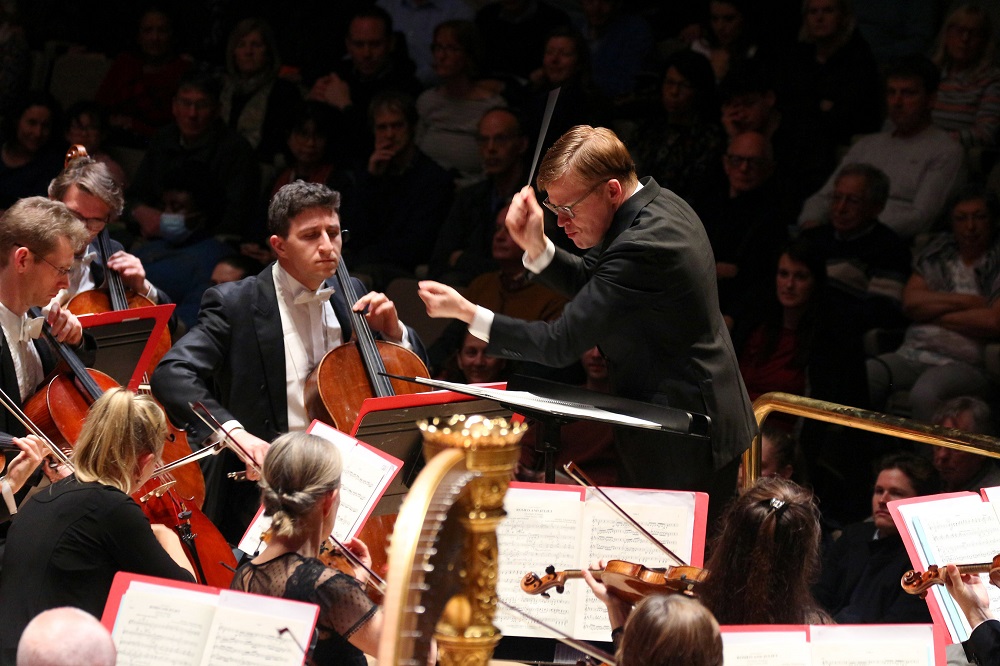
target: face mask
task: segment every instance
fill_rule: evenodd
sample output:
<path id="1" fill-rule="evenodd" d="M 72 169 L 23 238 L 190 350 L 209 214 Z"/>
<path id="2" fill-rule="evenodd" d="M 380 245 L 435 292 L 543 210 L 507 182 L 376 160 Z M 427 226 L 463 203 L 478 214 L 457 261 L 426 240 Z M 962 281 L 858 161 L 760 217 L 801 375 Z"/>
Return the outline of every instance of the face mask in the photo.
<path id="1" fill-rule="evenodd" d="M 163 212 L 160 217 L 160 234 L 163 239 L 173 244 L 179 244 L 186 240 L 192 233 L 192 230 L 188 229 L 185 224 L 185 216 L 181 213 L 171 213 Z"/>

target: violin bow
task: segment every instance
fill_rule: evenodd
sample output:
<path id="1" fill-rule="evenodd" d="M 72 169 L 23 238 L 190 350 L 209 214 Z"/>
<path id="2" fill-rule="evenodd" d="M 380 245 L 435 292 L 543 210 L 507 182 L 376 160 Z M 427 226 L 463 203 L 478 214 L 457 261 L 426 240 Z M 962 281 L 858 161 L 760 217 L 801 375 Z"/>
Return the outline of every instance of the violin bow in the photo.
<path id="1" fill-rule="evenodd" d="M 234 438 L 205 406 L 201 401 L 188 404 L 194 414 L 216 433 L 221 433 L 223 437 L 220 443 L 228 447 L 235 452 L 242 462 L 243 462 L 258 475 L 262 474 L 261 468 L 253 459 L 250 455 Z"/>
<path id="2" fill-rule="evenodd" d="M 593 489 L 596 493 L 612 510 L 653 544 L 661 550 L 669 557 L 682 567 L 689 565 L 643 527 L 613 500 L 582 471 L 572 460 L 564 466 L 565 473 L 581 486 Z"/>
<path id="3" fill-rule="evenodd" d="M 386 582 L 372 569 L 361 561 L 353 552 L 349 551 L 343 543 L 331 534 L 329 538 L 345 557 L 353 566 L 357 566 L 365 570 L 369 574 L 369 579 L 372 584 L 380 594 L 385 594 Z"/>
<path id="4" fill-rule="evenodd" d="M 560 630 L 506 602 L 498 597 L 497 603 L 547 630 L 555 635 L 556 639 L 565 644 L 583 653 L 588 656 L 598 660 L 607 666 L 616 666 L 615 657 L 585 642 L 570 637 Z"/>
<path id="5" fill-rule="evenodd" d="M 0 389 L 0 402 L 26 430 L 30 434 L 37 436 L 50 450 L 53 455 L 60 460 L 61 463 L 68 465 L 72 468 L 73 464 L 68 455 L 52 442 L 48 436 L 29 418 L 12 398 L 2 389 Z"/>

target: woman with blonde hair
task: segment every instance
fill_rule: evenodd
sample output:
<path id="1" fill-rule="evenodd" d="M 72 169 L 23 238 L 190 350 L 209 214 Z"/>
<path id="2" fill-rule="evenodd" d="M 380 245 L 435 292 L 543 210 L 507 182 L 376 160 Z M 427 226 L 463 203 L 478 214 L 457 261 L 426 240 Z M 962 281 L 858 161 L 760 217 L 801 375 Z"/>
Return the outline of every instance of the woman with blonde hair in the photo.
<path id="1" fill-rule="evenodd" d="M 159 460 L 167 432 L 165 416 L 157 403 L 149 396 L 137 396 L 122 388 L 110 390 L 93 403 L 72 455 L 74 473 L 33 495 L 12 519 L 3 559 L 3 573 L 0 582 L 0 649 L 3 663 L 13 662 L 19 636 L 31 618 L 48 609 L 74 605 L 100 618 L 115 574 L 121 571 L 194 582 L 193 570 L 175 533 L 163 525 L 152 525 L 129 495 L 147 482 Z"/>
<path id="2" fill-rule="evenodd" d="M 264 462 L 260 484 L 264 513 L 272 518 L 269 543 L 265 550 L 238 570 L 232 584 L 232 589 L 318 604 L 320 608 L 317 643 L 307 658 L 307 664 L 367 664 L 363 652 L 375 655 L 383 621 L 379 608 L 364 593 L 367 572 L 360 568 L 353 577 L 328 567 L 317 558 L 321 546 L 332 532 L 340 502 L 341 459 L 337 448 L 322 438 L 302 432 L 284 434 L 272 443 Z M 361 540 L 351 539 L 344 545 L 368 566 L 372 563 L 368 550 Z"/>

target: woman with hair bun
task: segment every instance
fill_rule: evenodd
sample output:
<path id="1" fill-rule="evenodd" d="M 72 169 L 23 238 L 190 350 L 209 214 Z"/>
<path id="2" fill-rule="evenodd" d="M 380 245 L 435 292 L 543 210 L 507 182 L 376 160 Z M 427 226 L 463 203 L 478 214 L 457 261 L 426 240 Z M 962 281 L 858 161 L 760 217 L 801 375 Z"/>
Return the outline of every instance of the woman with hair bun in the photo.
<path id="1" fill-rule="evenodd" d="M 337 449 L 322 438 L 303 432 L 293 432 L 281 436 L 272 443 L 264 462 L 260 485 L 265 514 L 272 518 L 270 539 L 267 548 L 255 558 L 238 569 L 231 588 L 249 592 L 317 604 L 320 608 L 317 643 L 307 658 L 307 664 L 366 665 L 365 653 L 376 655 L 383 621 L 381 610 L 364 594 L 365 571 L 361 568 L 354 577 L 328 567 L 317 558 L 321 546 L 332 532 L 340 502 L 341 459 Z M 344 545 L 366 565 L 372 564 L 368 549 L 361 540 L 351 539 Z"/>

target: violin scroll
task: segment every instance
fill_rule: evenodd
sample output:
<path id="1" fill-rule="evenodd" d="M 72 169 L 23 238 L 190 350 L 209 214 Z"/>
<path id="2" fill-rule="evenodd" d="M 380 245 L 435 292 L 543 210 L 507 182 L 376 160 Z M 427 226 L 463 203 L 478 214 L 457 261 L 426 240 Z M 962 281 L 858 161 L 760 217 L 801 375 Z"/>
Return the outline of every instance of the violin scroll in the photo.
<path id="1" fill-rule="evenodd" d="M 520 584 L 522 591 L 528 594 L 539 594 L 545 598 L 549 598 L 548 590 L 555 588 L 557 592 L 561 594 L 564 592 L 566 580 L 571 577 L 579 577 L 579 572 L 576 572 L 576 576 L 571 576 L 575 572 L 567 571 L 556 572 L 554 565 L 548 565 L 545 570 L 545 576 L 540 577 L 533 572 L 527 573 L 522 579 Z"/>

